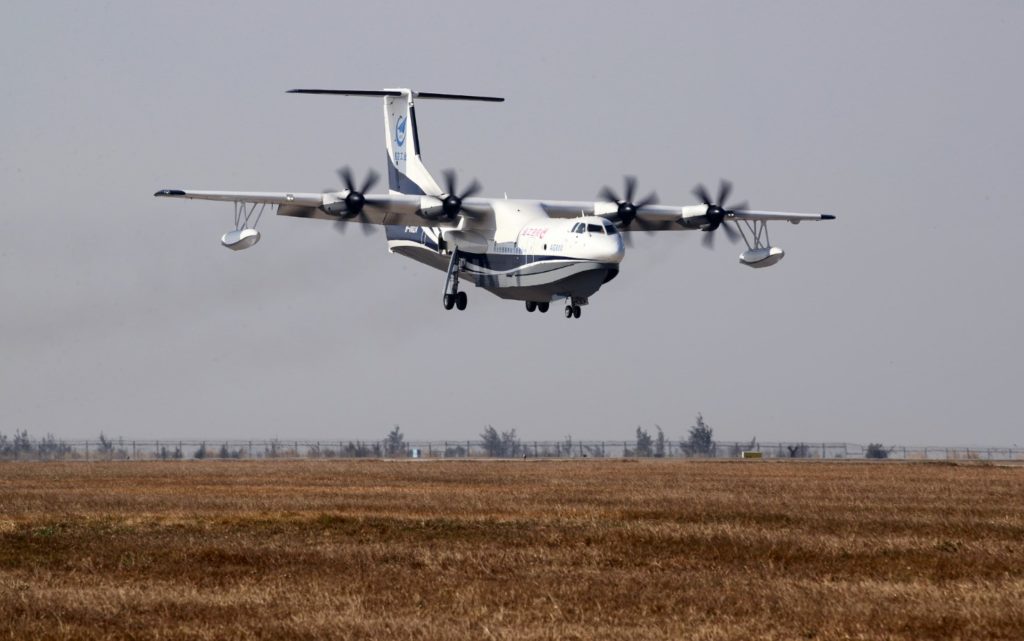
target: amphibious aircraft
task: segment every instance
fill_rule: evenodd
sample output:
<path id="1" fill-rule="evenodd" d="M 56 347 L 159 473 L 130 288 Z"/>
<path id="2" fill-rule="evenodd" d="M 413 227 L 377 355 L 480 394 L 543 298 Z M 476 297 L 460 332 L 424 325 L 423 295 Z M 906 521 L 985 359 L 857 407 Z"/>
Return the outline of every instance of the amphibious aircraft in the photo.
<path id="1" fill-rule="evenodd" d="M 478 197 L 481 187 L 476 180 L 460 190 L 455 172 L 443 172 L 444 184 L 438 184 L 421 159 L 415 104 L 418 100 L 449 100 L 503 102 L 504 98 L 422 92 L 401 88 L 377 91 L 294 89 L 287 93 L 383 98 L 388 186 L 388 194 L 369 193 L 380 177 L 372 169 L 359 185 L 348 167 L 337 170 L 345 189 L 323 193 L 212 191 L 164 188 L 154 196 L 233 202 L 235 228 L 220 239 L 224 246 L 237 251 L 254 246 L 261 237 L 256 227 L 266 206 L 276 207 L 279 215 L 333 221 L 343 228 L 353 222 L 370 231 L 374 225 L 384 226 L 390 252 L 401 254 L 445 272 L 442 302 L 445 309 L 466 310 L 468 298 L 461 285 L 465 280 L 502 298 L 523 301 L 528 312 L 547 312 L 551 302 L 565 300 L 565 318 L 580 318 L 582 308 L 599 289 L 617 275 L 629 244 L 627 234 L 638 232 L 702 231 L 704 245 L 710 248 L 719 229 L 734 243 L 742 239 L 748 248 L 739 255 L 739 263 L 758 269 L 779 263 L 785 252 L 768 241 L 767 222 L 776 221 L 800 222 L 835 219 L 834 215 L 750 210 L 745 205 L 727 206 L 732 184 L 722 179 L 715 199 L 702 184 L 692 190 L 700 204 L 677 206 L 660 205 L 654 192 L 637 200 L 636 179 L 627 175 L 622 193 L 603 187 L 595 201 L 536 200 Z"/>

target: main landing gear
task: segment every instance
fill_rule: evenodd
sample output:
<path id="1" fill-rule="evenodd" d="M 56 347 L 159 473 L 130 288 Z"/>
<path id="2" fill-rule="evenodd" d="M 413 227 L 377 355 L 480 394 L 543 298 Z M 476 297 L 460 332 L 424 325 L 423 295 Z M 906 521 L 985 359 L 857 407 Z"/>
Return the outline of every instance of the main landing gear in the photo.
<path id="1" fill-rule="evenodd" d="M 546 313 L 549 308 L 549 302 L 542 302 L 526 301 L 525 306 L 527 312 L 531 312 L 538 311 L 541 313 Z"/>
<path id="2" fill-rule="evenodd" d="M 574 297 L 568 300 L 565 309 L 565 317 L 579 319 L 581 316 L 581 305 L 586 305 L 588 301 L 586 298 L 578 298 Z"/>
<path id="3" fill-rule="evenodd" d="M 442 300 L 444 308 L 448 311 L 456 307 L 460 312 L 466 309 L 468 302 L 468 298 L 465 292 L 459 290 L 459 272 L 464 266 L 464 260 L 460 258 L 458 249 L 452 252 L 447 273 L 444 292 Z"/>

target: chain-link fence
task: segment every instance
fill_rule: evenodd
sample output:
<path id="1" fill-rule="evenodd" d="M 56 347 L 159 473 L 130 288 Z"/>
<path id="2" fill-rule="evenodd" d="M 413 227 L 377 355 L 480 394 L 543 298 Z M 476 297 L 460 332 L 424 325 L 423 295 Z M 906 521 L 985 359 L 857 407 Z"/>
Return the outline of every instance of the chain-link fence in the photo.
<path id="1" fill-rule="evenodd" d="M 397 445 L 388 441 L 318 440 L 134 440 L 123 439 L 71 440 L 17 438 L 0 441 L 0 460 L 139 460 L 337 458 L 411 458 L 424 459 L 459 458 L 742 458 L 745 452 L 757 452 L 761 458 L 834 460 L 876 458 L 904 460 L 982 460 L 989 461 L 1024 460 L 1024 448 L 1004 447 L 881 446 L 876 444 L 789 442 L 715 442 L 702 451 L 696 451 L 685 442 L 667 440 L 653 445 L 626 440 L 576 441 L 519 441 L 496 443 L 478 440 L 412 441 Z"/>

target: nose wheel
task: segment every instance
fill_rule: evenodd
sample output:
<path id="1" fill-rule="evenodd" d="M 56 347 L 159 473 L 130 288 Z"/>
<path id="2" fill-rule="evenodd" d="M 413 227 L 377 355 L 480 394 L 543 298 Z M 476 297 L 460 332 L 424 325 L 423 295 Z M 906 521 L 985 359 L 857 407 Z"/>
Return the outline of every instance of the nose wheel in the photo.
<path id="1" fill-rule="evenodd" d="M 453 294 L 445 294 L 443 297 L 443 305 L 446 310 L 450 310 L 455 308 L 461 311 L 465 310 L 468 304 L 468 298 L 465 292 L 459 291 Z"/>
<path id="2" fill-rule="evenodd" d="M 581 315 L 581 306 L 574 304 L 570 304 L 565 306 L 565 317 L 578 319 Z"/>

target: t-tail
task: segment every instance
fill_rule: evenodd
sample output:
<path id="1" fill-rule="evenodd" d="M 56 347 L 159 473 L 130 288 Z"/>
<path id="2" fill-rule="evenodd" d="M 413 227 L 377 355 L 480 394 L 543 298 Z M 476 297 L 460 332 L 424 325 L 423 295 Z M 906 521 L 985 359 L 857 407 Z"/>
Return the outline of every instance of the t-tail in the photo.
<path id="1" fill-rule="evenodd" d="M 422 162 L 415 107 L 415 101 L 419 99 L 435 99 L 498 102 L 503 102 L 505 98 L 422 92 L 416 92 L 406 88 L 397 88 L 378 91 L 302 89 L 292 89 L 289 93 L 361 96 L 380 96 L 384 98 L 385 133 L 388 167 L 389 191 L 396 193 L 418 195 L 443 196 L 443 191 Z"/>

